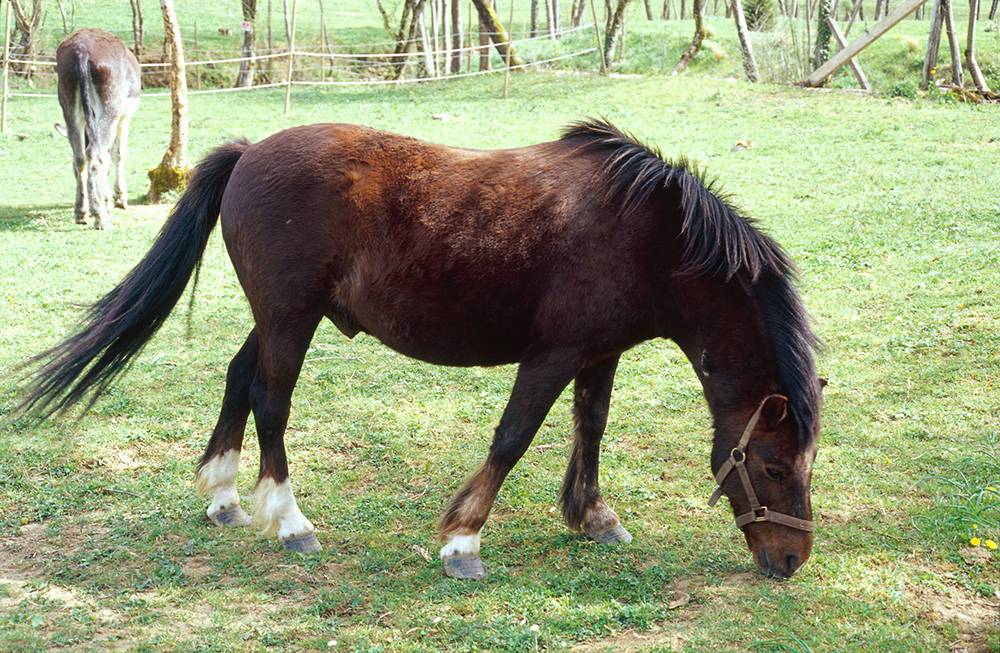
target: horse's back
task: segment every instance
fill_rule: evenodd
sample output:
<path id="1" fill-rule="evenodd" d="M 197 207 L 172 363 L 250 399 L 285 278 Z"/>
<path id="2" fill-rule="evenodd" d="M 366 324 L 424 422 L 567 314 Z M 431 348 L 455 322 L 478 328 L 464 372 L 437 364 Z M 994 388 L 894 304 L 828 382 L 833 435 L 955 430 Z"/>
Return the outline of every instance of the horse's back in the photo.
<path id="1" fill-rule="evenodd" d="M 365 330 L 403 353 L 432 362 L 463 365 L 516 362 L 530 345 L 554 331 L 570 334 L 570 321 L 605 308 L 586 304 L 587 294 L 596 290 L 600 298 L 627 280 L 609 278 L 600 268 L 630 276 L 638 273 L 628 256 L 614 248 L 622 243 L 615 220 L 595 210 L 594 193 L 586 188 L 594 169 L 588 161 L 554 142 L 513 150 L 481 151 L 452 148 L 351 125 L 320 124 L 293 128 L 274 135 L 248 149 L 234 170 L 222 202 L 222 228 L 234 265 L 260 320 L 263 305 L 285 311 L 319 305 L 347 333 Z M 626 289 L 615 301 L 630 296 Z"/>

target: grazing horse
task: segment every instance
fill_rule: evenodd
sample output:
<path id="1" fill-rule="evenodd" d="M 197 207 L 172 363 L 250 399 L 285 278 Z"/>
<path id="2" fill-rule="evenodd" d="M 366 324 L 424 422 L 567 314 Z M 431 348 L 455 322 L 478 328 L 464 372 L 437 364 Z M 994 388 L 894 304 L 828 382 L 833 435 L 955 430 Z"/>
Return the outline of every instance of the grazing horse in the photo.
<path id="1" fill-rule="evenodd" d="M 116 177 L 114 196 L 115 207 L 126 208 L 127 200 L 125 165 L 129 125 L 132 116 L 138 107 L 140 90 L 140 66 L 134 54 L 114 34 L 98 29 L 81 29 L 70 34 L 57 48 L 58 96 L 65 122 L 65 134 L 72 147 L 76 181 L 75 222 L 85 224 L 88 211 L 94 220 L 94 228 L 101 229 L 110 226 L 108 178 L 109 157 L 114 164 Z"/>
<path id="2" fill-rule="evenodd" d="M 247 416 L 253 411 L 261 454 L 253 522 L 294 551 L 318 550 L 315 528 L 295 504 L 283 442 L 293 390 L 315 329 L 325 316 L 349 338 L 364 331 L 405 355 L 438 365 L 483 366 L 518 363 L 516 380 L 484 463 L 453 498 L 439 523 L 445 572 L 459 578 L 481 578 L 480 533 L 503 481 L 526 450 L 551 406 L 569 382 L 574 381 L 575 439 L 560 497 L 568 525 L 605 544 L 632 540 L 598 490 L 599 449 L 620 354 L 641 342 L 658 337 L 674 339 L 692 363 L 714 418 L 713 468 L 720 486 L 712 500 L 726 494 L 757 564 L 768 575 L 788 577 L 808 558 L 813 540 L 809 494 L 822 390 L 812 361 L 816 340 L 792 282 L 793 264 L 777 244 L 715 194 L 684 162 L 672 163 L 605 121 L 573 124 L 559 140 L 517 149 L 490 151 L 451 148 L 353 125 L 320 124 L 287 129 L 253 145 L 243 140 L 220 146 L 202 161 L 147 256 L 110 292 L 91 307 L 83 330 L 35 359 L 40 364 L 21 410 L 45 417 L 106 389 L 166 319 L 198 265 L 219 213 L 228 252 L 256 323 L 229 366 L 221 412 L 197 471 L 197 487 L 212 498 L 207 515 L 217 525 L 247 524 L 235 483 Z"/>

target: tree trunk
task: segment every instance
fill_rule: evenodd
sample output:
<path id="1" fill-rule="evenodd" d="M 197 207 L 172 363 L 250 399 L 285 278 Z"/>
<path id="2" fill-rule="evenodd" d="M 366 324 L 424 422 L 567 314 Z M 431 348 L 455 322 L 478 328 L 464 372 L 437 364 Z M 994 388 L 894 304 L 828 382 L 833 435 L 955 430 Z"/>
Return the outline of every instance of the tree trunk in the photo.
<path id="1" fill-rule="evenodd" d="M 987 93 L 989 89 L 976 59 L 974 43 L 977 15 L 979 10 L 980 0 L 970 0 L 970 7 L 965 58 L 973 83 L 980 92 Z"/>
<path id="2" fill-rule="evenodd" d="M 951 59 L 952 80 L 955 85 L 959 87 L 963 86 L 963 78 L 960 49 L 956 32 L 953 23 L 952 8 L 949 0 L 941 0 L 946 32 L 949 44 Z"/>
<path id="3" fill-rule="evenodd" d="M 561 30 L 561 17 L 559 0 L 550 0 L 552 7 L 552 19 L 554 26 L 553 32 L 557 39 Z"/>
<path id="4" fill-rule="evenodd" d="M 604 49 L 605 51 L 605 60 L 610 63 L 611 60 L 622 34 L 624 12 L 629 0 L 618 0 L 616 7 L 612 16 L 610 25 L 605 37 Z"/>
<path id="5" fill-rule="evenodd" d="M 531 0 L 530 5 L 530 20 L 529 37 L 534 38 L 537 36 L 538 28 L 539 0 Z"/>
<path id="6" fill-rule="evenodd" d="M 998 9 L 1000 9 L 1000 0 L 993 0 L 990 11 L 989 16 L 989 20 L 991 21 L 995 19 L 998 13 Z"/>
<path id="7" fill-rule="evenodd" d="M 750 39 L 750 37 L 741 3 L 741 0 L 731 0 L 732 11 L 735 19 L 743 60 L 744 67 L 748 80 L 755 83 L 758 82 L 760 78 Z"/>
<path id="8" fill-rule="evenodd" d="M 831 31 L 828 23 L 828 19 L 835 14 L 832 9 L 831 0 L 819 0 L 818 5 L 816 29 L 816 41 L 813 58 L 814 69 L 826 62 L 830 55 L 830 47 Z"/>
<path id="9" fill-rule="evenodd" d="M 586 8 L 586 0 L 574 0 L 571 12 L 571 24 L 573 28 L 578 28 L 582 23 L 583 16 Z M 1000 0 L 994 0 L 999 2 Z"/>
<path id="10" fill-rule="evenodd" d="M 922 79 L 921 88 L 926 90 L 932 80 L 938 57 L 941 30 L 943 25 L 943 15 L 942 0 L 938 0 L 932 5 L 930 24 L 930 29 L 926 52 L 922 72 Z"/>
<path id="11" fill-rule="evenodd" d="M 701 49 L 702 43 L 706 35 L 703 25 L 703 18 L 702 3 L 697 0 L 695 0 L 694 7 L 694 11 L 695 31 L 692 39 L 692 43 L 682 56 L 674 70 L 675 74 L 683 72 L 688 66 L 690 62 L 697 53 Z"/>
<path id="12" fill-rule="evenodd" d="M 60 12 L 64 35 L 68 34 L 70 31 L 66 13 L 64 5 L 62 0 L 57 0 L 57 5 Z"/>
<path id="13" fill-rule="evenodd" d="M 555 37 L 555 25 L 553 13 L 553 0 L 545 0 L 546 27 L 549 38 L 554 39 Z"/>
<path id="14" fill-rule="evenodd" d="M 235 85 L 237 87 L 249 87 L 253 85 L 255 64 L 254 57 L 256 6 L 256 0 L 241 0 L 241 4 L 243 20 L 242 28 L 243 32 L 242 56 L 244 60 L 240 62 L 240 70 Z"/>
<path id="15" fill-rule="evenodd" d="M 512 67 L 523 66 L 522 61 L 511 44 L 508 34 L 488 0 L 472 0 L 479 15 L 481 22 L 491 33 L 490 35 L 497 51 L 504 61 L 508 60 L 507 48 L 511 49 L 509 60 Z"/>
<path id="16" fill-rule="evenodd" d="M 291 42 L 291 34 L 290 13 L 289 0 L 283 0 L 283 13 L 286 41 L 286 43 Z"/>
<path id="17" fill-rule="evenodd" d="M 10 55 L 12 60 L 16 58 L 30 60 L 34 59 L 37 47 L 37 33 L 41 25 L 43 14 L 41 0 L 33 0 L 32 11 L 30 17 L 26 12 L 21 0 L 10 0 L 10 8 L 13 12 L 13 17 L 15 24 L 15 34 L 20 34 L 17 45 L 12 48 Z M 22 76 L 30 81 L 33 68 L 31 64 L 23 63 L 11 66 L 17 75 Z"/>
<path id="18" fill-rule="evenodd" d="M 461 58 L 463 46 L 463 37 L 461 19 L 461 4 L 462 0 L 451 0 L 452 38 L 451 69 L 452 73 L 461 73 Z"/>
<path id="19" fill-rule="evenodd" d="M 652 7 L 651 0 L 644 0 L 644 5 L 647 21 L 651 21 L 654 19 Z"/>
<path id="20" fill-rule="evenodd" d="M 134 45 L 133 52 L 137 58 L 141 61 L 143 46 L 143 17 L 141 7 L 141 0 L 130 0 L 132 11 L 132 24 Z"/>
<path id="21" fill-rule="evenodd" d="M 482 71 L 490 70 L 491 66 L 491 54 L 489 48 L 490 39 L 489 34 L 490 28 L 488 24 L 483 21 L 477 9 L 477 15 L 479 18 L 478 37 L 479 55 L 479 70 Z M 494 0 L 485 0 L 492 4 Z"/>
<path id="22" fill-rule="evenodd" d="M 397 48 L 396 54 L 407 55 L 416 37 L 416 33 L 425 4 L 425 0 L 414 0 L 414 2 L 407 2 L 407 5 L 404 9 L 404 20 L 406 17 L 406 8 L 412 7 L 412 11 L 409 15 L 410 20 L 408 29 L 405 33 L 405 39 L 402 26 L 400 34 L 401 38 Z M 395 59 L 395 64 L 394 79 L 400 79 L 404 70 L 407 60 L 407 56 L 400 56 Z"/>
<path id="23" fill-rule="evenodd" d="M 149 171 L 150 187 L 147 196 L 151 202 L 158 202 L 165 192 L 173 190 L 182 190 L 186 185 L 190 169 L 186 154 L 188 134 L 188 115 L 186 69 L 180 30 L 172 0 L 159 0 L 164 26 L 164 36 L 170 55 L 172 119 L 170 142 L 159 166 Z"/>

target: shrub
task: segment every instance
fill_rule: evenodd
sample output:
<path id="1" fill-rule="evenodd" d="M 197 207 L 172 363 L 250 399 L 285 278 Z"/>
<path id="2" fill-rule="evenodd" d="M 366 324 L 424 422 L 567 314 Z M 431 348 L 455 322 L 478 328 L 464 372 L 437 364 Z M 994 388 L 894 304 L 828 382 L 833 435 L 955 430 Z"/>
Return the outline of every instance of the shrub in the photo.
<path id="1" fill-rule="evenodd" d="M 889 93 L 891 97 L 902 97 L 911 99 L 915 99 L 917 96 L 917 86 L 914 82 L 907 80 L 896 82 Z"/>

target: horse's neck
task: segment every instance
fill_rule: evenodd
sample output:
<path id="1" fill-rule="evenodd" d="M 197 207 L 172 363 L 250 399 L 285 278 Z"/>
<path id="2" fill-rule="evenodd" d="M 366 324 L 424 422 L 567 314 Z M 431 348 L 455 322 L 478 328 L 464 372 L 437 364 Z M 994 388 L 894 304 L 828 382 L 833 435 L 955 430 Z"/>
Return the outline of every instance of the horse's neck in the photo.
<path id="1" fill-rule="evenodd" d="M 735 282 L 709 281 L 702 280 L 682 285 L 679 297 L 684 304 L 678 307 L 675 333 L 669 336 L 682 348 L 702 382 L 709 405 L 716 423 L 729 420 L 732 413 L 741 414 L 756 405 L 762 397 L 774 390 L 778 374 L 772 346 L 756 300 Z"/>

